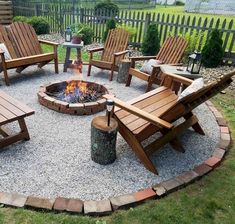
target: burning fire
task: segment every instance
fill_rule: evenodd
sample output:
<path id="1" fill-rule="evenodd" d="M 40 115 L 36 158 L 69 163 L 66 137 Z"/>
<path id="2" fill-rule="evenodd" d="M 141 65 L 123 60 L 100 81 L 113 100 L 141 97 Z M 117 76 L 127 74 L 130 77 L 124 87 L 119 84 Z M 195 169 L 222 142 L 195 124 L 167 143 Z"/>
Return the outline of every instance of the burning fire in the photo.
<path id="1" fill-rule="evenodd" d="M 85 82 L 80 81 L 76 81 L 72 80 L 73 81 L 67 81 L 67 85 L 65 91 L 65 93 L 66 95 L 73 94 L 77 91 L 78 91 L 83 94 L 85 94 L 87 91 L 87 83 Z"/>

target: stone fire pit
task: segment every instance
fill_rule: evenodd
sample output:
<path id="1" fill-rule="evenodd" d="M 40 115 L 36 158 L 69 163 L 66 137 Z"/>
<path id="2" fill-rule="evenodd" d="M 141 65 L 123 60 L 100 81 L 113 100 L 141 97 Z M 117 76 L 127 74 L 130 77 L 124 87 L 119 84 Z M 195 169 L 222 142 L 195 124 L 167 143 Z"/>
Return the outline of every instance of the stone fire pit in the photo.
<path id="1" fill-rule="evenodd" d="M 71 114 L 76 115 L 87 115 L 94 114 L 101 111 L 105 109 L 106 100 L 102 98 L 103 95 L 108 93 L 108 90 L 102 85 L 93 82 L 89 82 L 80 80 L 70 80 L 68 81 L 60 81 L 44 85 L 40 87 L 38 94 L 38 99 L 41 105 L 48 107 L 50 109 L 63 113 Z"/>

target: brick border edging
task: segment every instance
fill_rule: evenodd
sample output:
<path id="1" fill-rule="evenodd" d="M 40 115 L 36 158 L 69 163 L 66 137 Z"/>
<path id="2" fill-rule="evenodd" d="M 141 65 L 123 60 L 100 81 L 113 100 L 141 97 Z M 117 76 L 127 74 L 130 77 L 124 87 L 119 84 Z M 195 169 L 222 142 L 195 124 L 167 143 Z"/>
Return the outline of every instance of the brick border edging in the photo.
<path id="1" fill-rule="evenodd" d="M 205 103 L 213 113 L 220 128 L 220 139 L 211 157 L 206 160 L 191 170 L 185 172 L 180 175 L 167 180 L 138 192 L 113 197 L 106 200 L 98 201 L 83 201 L 79 199 L 73 199 L 58 197 L 56 199 L 33 197 L 35 196 L 26 196 L 15 193 L 10 193 L 0 192 L 0 204 L 4 204 L 4 205 L 22 208 L 22 207 L 29 208 L 59 212 L 65 212 L 96 216 L 107 215 L 116 210 L 127 208 L 137 205 L 146 200 L 151 199 L 158 199 L 167 194 L 184 187 L 210 172 L 218 166 L 219 166 L 229 147 L 231 140 L 230 132 L 226 122 L 222 115 L 209 100 Z"/>

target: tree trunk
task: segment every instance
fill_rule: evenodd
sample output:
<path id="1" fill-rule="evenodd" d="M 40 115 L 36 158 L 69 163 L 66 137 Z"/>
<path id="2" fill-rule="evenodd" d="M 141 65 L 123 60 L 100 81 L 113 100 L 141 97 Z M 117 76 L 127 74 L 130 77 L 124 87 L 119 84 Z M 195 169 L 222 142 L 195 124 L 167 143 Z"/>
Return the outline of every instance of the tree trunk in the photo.
<path id="1" fill-rule="evenodd" d="M 131 63 L 129 59 L 123 59 L 120 64 L 119 67 L 117 78 L 117 82 L 122 83 L 126 83 L 128 77 L 129 71 L 129 69 L 131 65 Z"/>

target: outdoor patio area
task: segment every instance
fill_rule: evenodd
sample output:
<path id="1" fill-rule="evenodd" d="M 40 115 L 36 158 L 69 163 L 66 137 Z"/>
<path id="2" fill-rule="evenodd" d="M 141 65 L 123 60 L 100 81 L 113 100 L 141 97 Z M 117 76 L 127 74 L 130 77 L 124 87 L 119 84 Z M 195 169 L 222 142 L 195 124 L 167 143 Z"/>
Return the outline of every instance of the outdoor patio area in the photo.
<path id="1" fill-rule="evenodd" d="M 2 78 L 0 83 L 1 89 L 8 94 L 26 104 L 35 110 L 35 115 L 26 118 L 26 122 L 28 127 L 31 139 L 28 141 L 19 142 L 8 147 L 1 153 L 0 162 L 0 185 L 1 191 L 8 192 L 15 192 L 27 195 L 32 195 L 46 197 L 54 197 L 61 196 L 69 198 L 79 198 L 82 200 L 98 200 L 133 192 L 146 188 L 180 174 L 195 167 L 211 156 L 215 147 L 219 140 L 219 127 L 212 113 L 205 104 L 198 107 L 195 112 L 206 135 L 202 136 L 189 129 L 179 138 L 186 150 L 185 154 L 177 152 L 168 144 L 161 150 L 157 152 L 151 157 L 155 165 L 157 164 L 159 175 L 156 175 L 148 171 L 139 160 L 121 136 L 118 134 L 117 145 L 117 159 L 113 164 L 104 166 L 97 164 L 91 160 L 90 149 L 90 128 L 92 119 L 97 116 L 106 114 L 103 112 L 87 116 L 78 116 L 59 113 L 49 109 L 39 104 L 37 94 L 39 87 L 43 84 L 60 80 L 66 80 L 73 76 L 78 75 L 70 70 L 65 73 L 54 74 L 53 65 L 48 65 L 42 70 L 32 66 L 24 71 L 22 75 L 18 75 L 13 70 L 9 72 L 11 79 L 11 84 L 10 88 L 6 86 Z M 116 74 L 114 77 L 114 81 L 110 82 L 107 77 L 107 73 L 95 68 L 92 69 L 91 77 L 87 77 L 87 66 L 83 66 L 83 79 L 89 81 L 96 82 L 105 86 L 109 92 L 116 95 L 116 97 L 126 101 L 142 94 L 145 90 L 146 84 L 139 79 L 133 78 L 131 87 L 127 87 L 123 84 L 116 82 Z M 62 72 L 62 64 L 58 67 Z"/>

